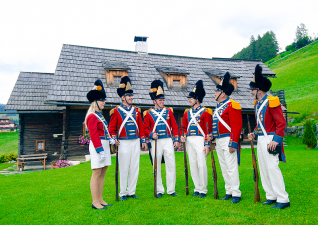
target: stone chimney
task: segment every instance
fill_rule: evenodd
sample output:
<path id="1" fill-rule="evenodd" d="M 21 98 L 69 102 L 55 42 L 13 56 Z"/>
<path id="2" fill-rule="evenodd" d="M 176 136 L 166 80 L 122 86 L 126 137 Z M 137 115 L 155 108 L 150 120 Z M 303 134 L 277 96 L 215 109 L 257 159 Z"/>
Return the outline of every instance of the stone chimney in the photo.
<path id="1" fill-rule="evenodd" d="M 134 42 L 136 42 L 135 51 L 139 53 L 146 53 L 146 54 L 148 53 L 148 49 L 147 40 L 148 37 L 139 36 L 135 36 L 134 38 Z"/>

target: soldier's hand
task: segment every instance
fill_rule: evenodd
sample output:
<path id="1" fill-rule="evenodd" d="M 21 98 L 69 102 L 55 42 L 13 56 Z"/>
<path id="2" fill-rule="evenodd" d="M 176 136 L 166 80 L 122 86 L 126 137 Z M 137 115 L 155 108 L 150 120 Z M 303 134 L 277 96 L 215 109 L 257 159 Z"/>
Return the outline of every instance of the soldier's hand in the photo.
<path id="1" fill-rule="evenodd" d="M 229 152 L 232 153 L 236 151 L 236 148 L 230 147 L 229 148 Z"/>
<path id="2" fill-rule="evenodd" d="M 118 146 L 120 145 L 120 141 L 117 139 L 115 139 L 115 145 Z"/>
<path id="3" fill-rule="evenodd" d="M 273 141 L 271 141 L 268 146 L 268 148 L 272 151 L 273 151 L 277 148 L 275 147 L 280 143 Z"/>
<path id="4" fill-rule="evenodd" d="M 158 133 L 154 133 L 152 137 L 152 139 L 158 139 Z"/>
<path id="5" fill-rule="evenodd" d="M 209 146 L 204 146 L 204 150 L 202 150 L 206 152 L 205 157 L 206 155 L 206 158 L 209 153 L 209 149 L 210 151 Z"/>
<path id="6" fill-rule="evenodd" d="M 174 143 L 174 148 L 176 148 L 180 146 L 180 142 L 176 141 Z"/>
<path id="7" fill-rule="evenodd" d="M 186 140 L 186 136 L 181 136 L 180 138 L 181 142 L 185 142 Z"/>
<path id="8" fill-rule="evenodd" d="M 213 135 L 212 134 L 208 134 L 207 137 L 207 138 L 208 141 L 212 141 L 213 137 Z"/>
<path id="9" fill-rule="evenodd" d="M 251 141 L 255 139 L 255 134 L 253 133 L 249 133 L 248 135 L 248 139 Z"/>
<path id="10" fill-rule="evenodd" d="M 146 149 L 144 150 L 147 151 L 148 149 L 147 143 L 142 143 L 142 148 Z"/>

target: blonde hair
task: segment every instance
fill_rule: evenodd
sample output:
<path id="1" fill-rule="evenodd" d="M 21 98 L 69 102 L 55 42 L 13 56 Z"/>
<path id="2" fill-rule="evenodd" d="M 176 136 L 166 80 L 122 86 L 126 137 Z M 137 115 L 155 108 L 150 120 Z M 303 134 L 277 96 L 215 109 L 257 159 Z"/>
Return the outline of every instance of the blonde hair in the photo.
<path id="1" fill-rule="evenodd" d="M 92 102 L 87 112 L 85 117 L 85 121 L 84 121 L 87 128 L 87 122 L 86 124 L 87 120 L 87 117 L 92 113 L 95 111 L 96 103 L 94 102 L 96 101 Z"/>

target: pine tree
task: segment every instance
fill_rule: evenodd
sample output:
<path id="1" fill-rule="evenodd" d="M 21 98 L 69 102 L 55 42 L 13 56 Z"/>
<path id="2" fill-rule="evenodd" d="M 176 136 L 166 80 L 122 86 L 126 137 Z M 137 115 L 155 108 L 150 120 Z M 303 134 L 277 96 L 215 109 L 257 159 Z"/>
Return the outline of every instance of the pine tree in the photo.
<path id="1" fill-rule="evenodd" d="M 312 123 L 310 119 L 307 119 L 305 123 L 305 128 L 302 140 L 303 143 L 307 145 L 307 148 L 315 148 L 317 145 L 317 139 L 314 132 L 312 127 Z"/>

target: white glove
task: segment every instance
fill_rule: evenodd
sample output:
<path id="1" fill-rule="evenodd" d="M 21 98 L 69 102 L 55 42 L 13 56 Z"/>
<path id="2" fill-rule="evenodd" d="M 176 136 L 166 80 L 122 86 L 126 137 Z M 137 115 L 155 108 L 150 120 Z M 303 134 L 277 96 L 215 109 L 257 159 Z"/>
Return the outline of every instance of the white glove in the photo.
<path id="1" fill-rule="evenodd" d="M 112 138 L 110 138 L 109 142 L 112 146 L 113 145 L 115 144 L 115 140 Z"/>
<path id="2" fill-rule="evenodd" d="M 101 151 L 100 154 L 100 163 L 104 162 L 106 158 L 106 156 L 105 151 Z"/>

